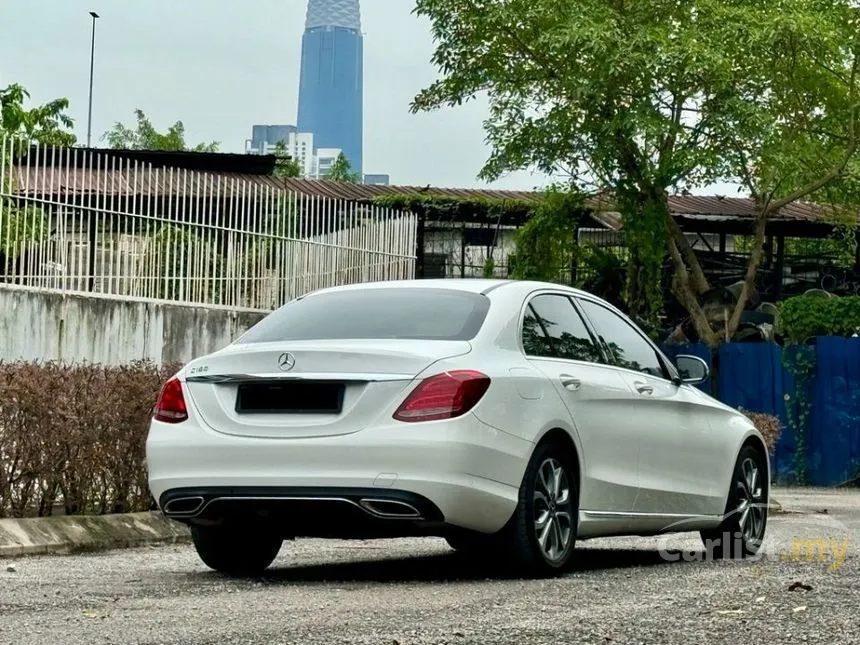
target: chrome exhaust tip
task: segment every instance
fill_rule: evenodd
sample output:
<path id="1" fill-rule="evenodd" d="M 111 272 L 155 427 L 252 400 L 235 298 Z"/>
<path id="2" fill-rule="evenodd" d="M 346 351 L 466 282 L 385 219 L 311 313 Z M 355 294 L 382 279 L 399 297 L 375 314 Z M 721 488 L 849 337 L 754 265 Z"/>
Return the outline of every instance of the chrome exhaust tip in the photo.
<path id="1" fill-rule="evenodd" d="M 193 515 L 201 509 L 205 502 L 204 498 L 199 496 L 184 497 L 173 499 L 166 503 L 163 512 L 169 516 L 180 516 Z"/>
<path id="2" fill-rule="evenodd" d="M 392 518 L 415 519 L 421 518 L 421 512 L 408 503 L 394 500 L 364 498 L 359 501 L 359 505 L 367 512 L 375 516 L 382 518 Z"/>

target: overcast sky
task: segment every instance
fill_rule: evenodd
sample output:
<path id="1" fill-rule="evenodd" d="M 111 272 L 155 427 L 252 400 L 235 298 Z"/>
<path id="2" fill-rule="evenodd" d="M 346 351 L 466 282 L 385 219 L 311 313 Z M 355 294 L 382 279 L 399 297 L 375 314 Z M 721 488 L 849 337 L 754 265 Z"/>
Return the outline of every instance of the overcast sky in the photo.
<path id="1" fill-rule="evenodd" d="M 142 108 L 161 131 L 177 120 L 185 122 L 188 143 L 219 140 L 224 151 L 242 152 L 253 123 L 295 123 L 301 46 L 306 0 L 121 0 L 0 0 L 0 87 L 16 81 L 27 87 L 36 103 L 68 96 L 79 140 L 85 143 L 87 113 L 91 26 L 90 10 L 97 12 L 93 130 L 94 146 L 115 121 L 133 122 L 133 109 Z M 393 184 L 453 187 L 480 187 L 476 176 L 488 154 L 481 125 L 487 111 L 484 101 L 428 114 L 412 115 L 407 108 L 414 95 L 437 77 L 429 59 L 434 51 L 428 23 L 412 15 L 413 0 L 361 0 L 364 34 L 365 93 L 364 170 L 368 173 L 389 173 Z M 529 190 L 546 183 L 544 177 L 521 171 L 495 182 L 494 187 Z"/>

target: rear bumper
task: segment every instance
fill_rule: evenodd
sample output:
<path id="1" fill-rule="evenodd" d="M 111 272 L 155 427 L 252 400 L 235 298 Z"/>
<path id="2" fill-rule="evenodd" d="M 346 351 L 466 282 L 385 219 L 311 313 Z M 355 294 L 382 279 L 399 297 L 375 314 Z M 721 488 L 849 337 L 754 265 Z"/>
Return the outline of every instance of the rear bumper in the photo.
<path id="1" fill-rule="evenodd" d="M 309 537 L 364 538 L 445 533 L 444 515 L 433 502 L 422 496 L 405 491 L 364 488 L 248 488 L 212 487 L 171 489 L 160 496 L 159 505 L 167 517 L 184 523 L 217 524 L 226 519 L 241 522 L 252 520 L 261 521 L 274 525 L 286 537 Z"/>
<path id="2" fill-rule="evenodd" d="M 517 504 L 519 483 L 533 448 L 532 444 L 482 423 L 471 414 L 454 420 L 416 424 L 397 423 L 341 436 L 304 438 L 262 439 L 221 434 L 193 419 L 177 425 L 152 422 L 146 448 L 150 489 L 164 514 L 184 522 L 208 522 L 251 513 L 291 525 L 284 529 L 299 536 L 328 536 L 340 525 L 339 537 L 362 537 L 368 534 L 439 534 L 447 525 L 488 533 L 502 529 Z M 378 512 L 383 507 L 393 512 L 398 503 L 405 512 L 409 506 L 416 512 L 391 516 Z"/>

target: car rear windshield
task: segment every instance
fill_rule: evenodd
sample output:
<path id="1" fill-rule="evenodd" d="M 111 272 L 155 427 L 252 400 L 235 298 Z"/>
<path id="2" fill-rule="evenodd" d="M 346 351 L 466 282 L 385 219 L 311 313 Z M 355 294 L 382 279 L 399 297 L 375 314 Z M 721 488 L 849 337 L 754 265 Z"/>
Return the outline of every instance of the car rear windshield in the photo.
<path id="1" fill-rule="evenodd" d="M 346 290 L 314 295 L 293 301 L 273 312 L 248 331 L 238 342 L 245 343 L 326 339 L 395 339 L 470 340 L 476 336 L 486 316 L 490 303 L 487 297 L 476 293 L 450 289 L 412 288 L 368 288 Z"/>

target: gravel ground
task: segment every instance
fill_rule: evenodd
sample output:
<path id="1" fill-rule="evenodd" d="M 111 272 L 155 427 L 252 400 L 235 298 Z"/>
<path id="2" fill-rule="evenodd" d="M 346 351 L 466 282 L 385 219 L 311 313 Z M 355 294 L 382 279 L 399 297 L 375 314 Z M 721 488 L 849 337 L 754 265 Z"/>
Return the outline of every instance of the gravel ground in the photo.
<path id="1" fill-rule="evenodd" d="M 592 643 L 604 645 L 635 643 L 858 643 L 860 639 L 856 610 L 860 605 L 860 493 L 782 490 L 775 494 L 788 513 L 771 516 L 766 554 L 760 561 L 735 562 L 667 561 L 666 547 L 700 553 L 701 542 L 692 534 L 659 539 L 618 539 L 581 542 L 577 570 L 559 579 L 531 581 L 502 579 L 461 560 L 440 540 L 345 542 L 306 540 L 286 544 L 272 570 L 260 581 L 227 580 L 203 567 L 190 546 L 161 547 L 82 556 L 33 558 L 0 562 L 0 643 L 22 645 L 49 643 L 303 644 L 368 643 L 387 645 L 509 643 Z M 808 562 L 805 549 L 793 556 L 793 539 L 832 539 L 837 551 Z M 812 587 L 789 590 L 795 582 Z"/>

